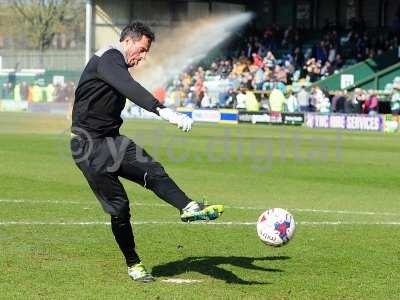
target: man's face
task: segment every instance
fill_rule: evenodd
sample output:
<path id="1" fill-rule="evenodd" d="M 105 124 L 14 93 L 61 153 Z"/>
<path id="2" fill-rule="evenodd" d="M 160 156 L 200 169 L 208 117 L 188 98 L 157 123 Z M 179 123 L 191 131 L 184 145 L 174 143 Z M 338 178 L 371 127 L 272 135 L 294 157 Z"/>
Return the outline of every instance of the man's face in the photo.
<path id="1" fill-rule="evenodd" d="M 143 60 L 146 56 L 150 49 L 151 43 L 148 37 L 146 36 L 142 36 L 140 40 L 133 40 L 133 39 L 129 37 L 123 41 L 124 48 L 126 55 L 128 65 L 131 67 L 137 66 L 141 60 Z"/>

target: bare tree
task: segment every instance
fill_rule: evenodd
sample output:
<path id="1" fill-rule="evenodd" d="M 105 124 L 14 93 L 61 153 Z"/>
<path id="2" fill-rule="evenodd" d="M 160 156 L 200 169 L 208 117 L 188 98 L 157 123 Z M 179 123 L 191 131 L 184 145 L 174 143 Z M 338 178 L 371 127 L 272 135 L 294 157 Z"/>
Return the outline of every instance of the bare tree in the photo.
<path id="1" fill-rule="evenodd" d="M 79 10 L 77 4 L 80 4 L 80 1 L 68 0 L 12 0 L 12 9 L 15 13 L 17 23 L 20 28 L 19 32 L 23 31 L 23 35 L 27 38 L 32 47 L 40 51 L 39 65 L 43 68 L 43 54 L 45 50 L 49 48 L 56 34 L 74 27 L 81 16 L 83 10 Z"/>

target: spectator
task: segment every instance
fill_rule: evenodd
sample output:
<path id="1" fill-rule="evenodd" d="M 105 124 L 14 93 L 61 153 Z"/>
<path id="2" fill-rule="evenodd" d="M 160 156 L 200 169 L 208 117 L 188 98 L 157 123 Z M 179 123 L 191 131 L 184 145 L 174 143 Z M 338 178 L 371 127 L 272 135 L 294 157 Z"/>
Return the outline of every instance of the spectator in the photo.
<path id="1" fill-rule="evenodd" d="M 321 41 L 319 45 L 319 46 L 316 47 L 315 54 L 315 58 L 317 61 L 324 62 L 328 59 L 328 55 L 325 43 L 324 41 Z"/>
<path id="2" fill-rule="evenodd" d="M 284 105 L 286 101 L 284 95 L 280 89 L 274 88 L 271 92 L 269 99 L 270 108 L 271 112 L 283 112 Z"/>
<path id="3" fill-rule="evenodd" d="M 185 98 L 184 95 L 186 94 L 181 91 L 180 95 L 179 96 L 183 95 L 183 106 L 193 108 L 195 108 L 197 104 L 195 101 L 194 97 L 194 93 L 192 92 L 187 93 Z"/>
<path id="4" fill-rule="evenodd" d="M 314 58 L 310 58 L 306 63 L 306 64 L 304 67 L 304 68 L 306 72 L 306 76 L 310 82 L 314 82 L 318 80 L 321 73 L 321 65 L 320 61 L 316 61 L 316 59 Z"/>
<path id="5" fill-rule="evenodd" d="M 204 88 L 203 91 L 201 101 L 201 108 L 211 108 L 213 105 L 212 100 L 208 93 L 207 88 Z"/>
<path id="6" fill-rule="evenodd" d="M 222 79 L 226 79 L 232 70 L 231 62 L 228 60 L 224 60 L 226 61 L 221 61 L 220 66 L 218 72 L 218 73 Z M 205 77 L 203 76 L 202 76 L 203 78 Z"/>
<path id="7" fill-rule="evenodd" d="M 226 102 L 225 103 L 225 107 L 229 108 L 233 108 L 235 104 L 237 101 L 236 96 L 237 98 L 237 94 L 233 88 L 230 88 L 228 92 L 229 96 Z"/>
<path id="8" fill-rule="evenodd" d="M 254 89 L 259 90 L 261 90 L 264 82 L 265 74 L 263 67 L 259 67 L 255 73 L 253 81 L 253 85 Z"/>
<path id="9" fill-rule="evenodd" d="M 298 102 L 300 107 L 300 111 L 303 112 L 309 112 L 310 110 L 310 95 L 306 90 L 304 86 L 301 86 L 300 90 L 297 95 Z"/>
<path id="10" fill-rule="evenodd" d="M 304 64 L 304 54 L 301 49 L 302 48 L 296 47 L 293 53 L 293 62 L 295 69 L 302 69 L 302 68 Z"/>
<path id="11" fill-rule="evenodd" d="M 366 92 L 363 90 L 359 88 L 356 88 L 354 94 L 352 104 L 353 102 L 353 107 L 355 107 L 355 111 L 354 112 L 358 113 L 362 113 L 363 107 L 362 108 L 363 103 L 367 100 L 368 96 Z"/>
<path id="12" fill-rule="evenodd" d="M 166 93 L 165 89 L 161 86 L 157 88 L 156 88 L 153 93 L 155 98 L 162 104 L 164 104 L 166 99 Z"/>
<path id="13" fill-rule="evenodd" d="M 57 84 L 55 87 L 55 101 L 58 102 L 66 102 L 67 97 L 66 90 L 66 84 L 64 83 L 60 84 Z M 36 91 L 32 90 L 32 101 L 35 102 L 34 97 L 35 99 L 35 92 Z"/>
<path id="14" fill-rule="evenodd" d="M 239 90 L 239 92 L 236 98 L 237 101 L 236 106 L 237 109 L 242 110 L 246 109 L 246 89 L 243 87 L 242 86 Z"/>
<path id="15" fill-rule="evenodd" d="M 12 97 L 12 84 L 10 82 L 6 82 L 3 84 L 2 93 L 2 99 L 11 99 Z"/>
<path id="16" fill-rule="evenodd" d="M 21 101 L 20 85 L 21 84 L 17 83 L 14 88 L 14 101 Z"/>
<path id="17" fill-rule="evenodd" d="M 55 89 L 53 85 L 54 84 L 50 84 L 45 88 L 46 100 L 48 102 L 53 102 L 55 98 Z"/>
<path id="18" fill-rule="evenodd" d="M 276 59 L 272 52 L 270 51 L 268 51 L 266 57 L 264 58 L 264 62 L 267 66 L 267 67 L 271 68 L 275 65 L 276 61 Z"/>
<path id="19" fill-rule="evenodd" d="M 398 124 L 398 129 L 400 126 L 400 121 L 399 117 L 400 111 L 400 78 L 396 81 L 396 78 L 395 81 L 393 85 L 393 89 L 390 100 L 391 100 L 391 111 L 393 116 L 394 122 L 395 120 Z"/>
<path id="20" fill-rule="evenodd" d="M 378 112 L 378 98 L 376 94 L 372 91 L 370 91 L 366 101 L 364 102 L 363 107 L 363 111 L 369 115 L 376 115 Z"/>
<path id="21" fill-rule="evenodd" d="M 30 84 L 28 87 L 28 97 L 27 99 L 29 103 L 32 103 L 33 101 L 33 88 Z"/>
<path id="22" fill-rule="evenodd" d="M 287 83 L 287 71 L 282 67 L 278 65 L 276 65 L 274 71 L 274 73 L 276 80 L 277 81 L 282 83 L 285 84 Z"/>
<path id="23" fill-rule="evenodd" d="M 16 74 L 18 70 L 19 66 L 19 64 L 18 62 L 15 66 L 15 67 L 10 73 L 9 71 L 8 77 L 8 81 L 10 84 L 10 98 L 12 98 L 15 86 L 17 82 L 17 78 Z"/>
<path id="24" fill-rule="evenodd" d="M 256 53 L 253 53 L 252 55 L 253 61 L 253 65 L 254 65 L 260 68 L 263 67 L 264 63 L 262 58 L 261 57 L 261 56 Z"/>
<path id="25" fill-rule="evenodd" d="M 297 99 L 293 92 L 293 91 L 290 90 L 288 93 L 288 97 L 286 100 L 286 108 L 289 113 L 299 112 L 299 104 Z"/>
<path id="26" fill-rule="evenodd" d="M 321 110 L 322 108 L 323 112 L 327 112 L 326 109 L 331 105 L 328 105 L 329 101 L 329 99 L 327 100 L 325 95 L 321 89 L 320 90 L 319 86 L 314 86 L 312 89 L 310 100 L 310 109 L 311 111 L 315 111 L 322 112 Z"/>
<path id="27" fill-rule="evenodd" d="M 353 97 L 348 97 L 350 98 L 344 97 L 344 113 L 349 114 L 355 113 L 357 108 L 356 105 L 357 101 L 353 101 L 356 99 Z"/>
<path id="28" fill-rule="evenodd" d="M 260 107 L 257 99 L 254 93 L 249 89 L 248 88 L 245 95 L 246 95 L 245 101 L 246 101 L 245 105 L 246 107 L 246 111 L 259 111 Z"/>
<path id="29" fill-rule="evenodd" d="M 337 70 L 342 68 L 344 64 L 344 62 L 341 55 L 339 54 L 337 54 L 335 60 L 333 64 L 334 70 Z"/>
<path id="30" fill-rule="evenodd" d="M 331 105 L 328 97 L 326 97 L 323 93 L 323 95 L 319 100 L 316 105 L 316 111 L 320 112 L 321 113 L 329 113 Z"/>
<path id="31" fill-rule="evenodd" d="M 26 100 L 28 99 L 29 91 L 29 86 L 26 81 L 22 81 L 20 89 L 21 99 Z"/>
<path id="32" fill-rule="evenodd" d="M 332 107 L 331 105 L 332 112 L 337 113 L 344 113 L 345 111 L 345 104 L 347 101 L 347 100 L 343 92 L 339 90 L 340 91 L 336 91 L 332 99 Z"/>
<path id="33" fill-rule="evenodd" d="M 332 70 L 332 66 L 330 62 L 328 61 L 326 61 L 324 65 L 321 69 L 321 74 L 322 78 L 325 78 L 333 73 Z"/>
<path id="34" fill-rule="evenodd" d="M 32 87 L 32 102 L 36 103 L 41 102 L 43 102 L 43 96 L 42 89 L 36 82 Z"/>

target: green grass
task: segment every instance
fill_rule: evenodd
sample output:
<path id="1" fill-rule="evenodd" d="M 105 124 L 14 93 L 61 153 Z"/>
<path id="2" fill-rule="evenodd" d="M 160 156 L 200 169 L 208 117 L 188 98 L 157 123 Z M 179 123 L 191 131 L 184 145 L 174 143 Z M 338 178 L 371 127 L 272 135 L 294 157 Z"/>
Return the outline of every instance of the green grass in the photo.
<path id="1" fill-rule="evenodd" d="M 400 238 L 400 148 L 399 135 L 376 133 L 315 130 L 293 127 L 197 124 L 189 135 L 168 124 L 154 121 L 126 121 L 122 132 L 135 140 L 161 161 L 171 176 L 191 198 L 225 204 L 228 208 L 219 222 L 255 222 L 262 211 L 270 207 L 282 207 L 292 211 L 298 224 L 294 240 L 284 247 L 274 248 L 263 245 L 257 238 L 254 225 L 235 225 L 180 224 L 177 211 L 156 198 L 152 193 L 132 183 L 124 181 L 131 203 L 135 234 L 139 254 L 157 278 L 157 282 L 147 285 L 137 284 L 128 278 L 122 257 L 113 239 L 109 225 L 102 224 L 109 221 L 70 157 L 68 145 L 67 121 L 59 116 L 0 113 L 0 299 L 400 299 L 400 251 L 397 243 Z M 168 278 L 198 279 L 202 282 L 186 285 L 166 283 L 161 280 Z M 56 225 L 63 223 L 98 222 L 90 225 Z M 8 222 L 38 222 L 43 224 L 12 224 Z M 155 220 L 169 224 L 140 224 Z M 317 212 L 303 209 L 326 210 Z"/>

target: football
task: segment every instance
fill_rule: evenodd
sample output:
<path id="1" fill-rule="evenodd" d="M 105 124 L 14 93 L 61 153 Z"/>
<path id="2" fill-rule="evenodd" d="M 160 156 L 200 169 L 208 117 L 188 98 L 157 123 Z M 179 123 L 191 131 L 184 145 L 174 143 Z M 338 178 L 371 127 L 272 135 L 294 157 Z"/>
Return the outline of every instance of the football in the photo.
<path id="1" fill-rule="evenodd" d="M 268 245 L 273 246 L 281 246 L 288 243 L 292 238 L 295 231 L 295 222 L 293 216 L 287 211 L 281 208 L 273 208 L 267 210 L 260 215 L 257 222 L 257 233 L 262 242 Z"/>

